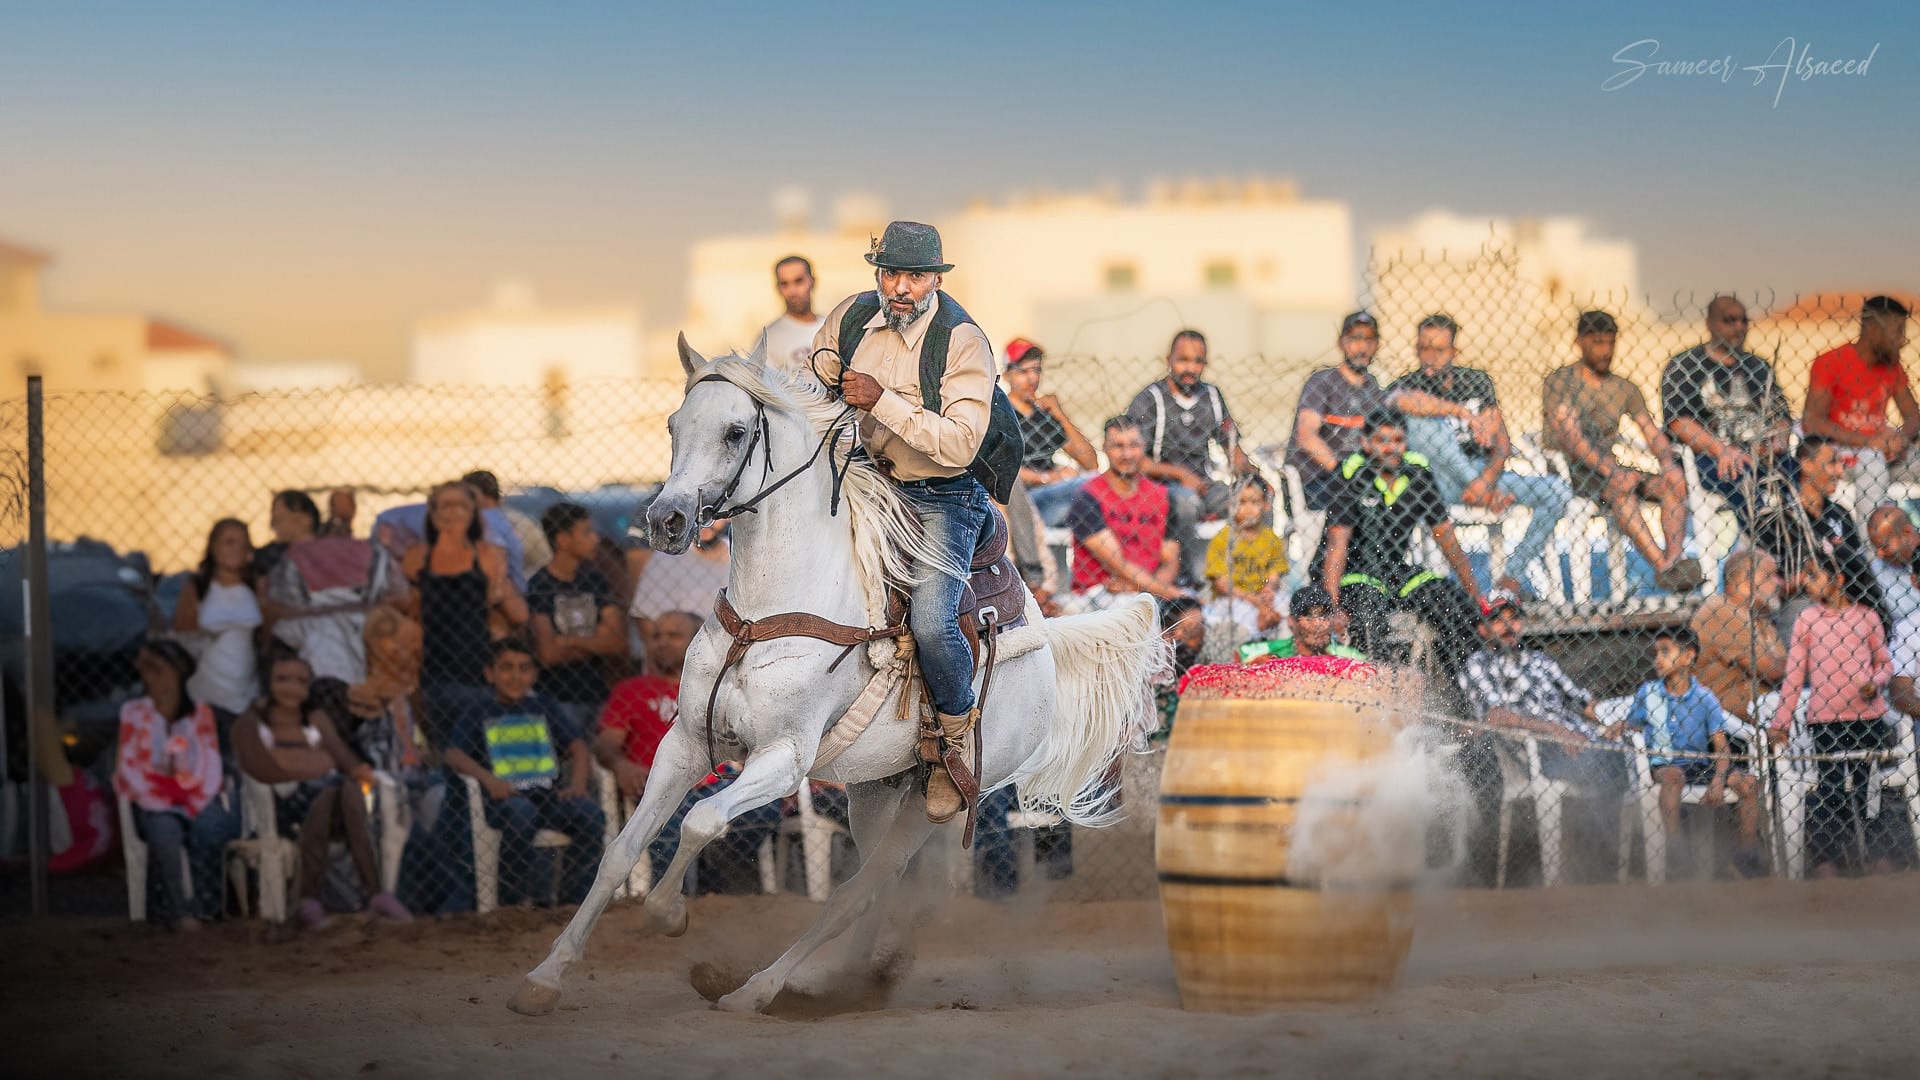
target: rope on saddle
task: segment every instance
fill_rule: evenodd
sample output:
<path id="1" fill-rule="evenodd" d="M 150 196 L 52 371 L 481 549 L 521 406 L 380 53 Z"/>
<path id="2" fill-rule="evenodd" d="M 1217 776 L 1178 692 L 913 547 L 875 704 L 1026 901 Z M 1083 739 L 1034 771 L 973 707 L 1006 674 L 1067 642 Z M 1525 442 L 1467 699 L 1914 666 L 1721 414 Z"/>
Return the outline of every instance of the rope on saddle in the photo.
<path id="1" fill-rule="evenodd" d="M 868 628 L 837 623 L 807 612 L 785 612 L 757 620 L 744 619 L 737 613 L 723 588 L 717 596 L 714 609 L 721 626 L 731 638 L 722 666 L 716 674 L 708 696 L 705 719 L 706 743 L 711 768 L 719 764 L 715 743 L 714 716 L 720 684 L 728 672 L 740 662 L 751 645 L 757 642 L 790 637 L 806 637 L 845 647 L 826 670 L 831 674 L 856 647 L 883 638 L 897 638 L 910 632 L 905 624 L 876 628 Z"/>

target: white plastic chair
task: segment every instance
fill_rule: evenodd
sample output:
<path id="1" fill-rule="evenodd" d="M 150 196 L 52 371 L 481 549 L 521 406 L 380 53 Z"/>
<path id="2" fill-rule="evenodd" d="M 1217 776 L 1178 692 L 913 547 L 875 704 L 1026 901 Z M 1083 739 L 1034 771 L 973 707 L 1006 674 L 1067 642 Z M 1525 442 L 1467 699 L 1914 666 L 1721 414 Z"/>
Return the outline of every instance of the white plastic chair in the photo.
<path id="1" fill-rule="evenodd" d="M 1717 592 L 1720 587 L 1720 567 L 1741 538 L 1740 522 L 1724 499 L 1710 493 L 1701 484 L 1693 451 L 1681 447 L 1677 452 L 1681 455 L 1688 494 L 1689 518 L 1693 535 L 1693 543 L 1709 593 Z"/>
<path id="2" fill-rule="evenodd" d="M 821 902 L 827 900 L 833 889 L 832 860 L 833 847 L 836 837 L 850 837 L 846 828 L 834 819 L 820 815 L 813 806 L 809 781 L 803 781 L 796 800 L 797 815 L 783 818 L 777 831 L 773 862 L 775 869 L 784 869 L 788 864 L 792 847 L 796 841 L 800 845 L 805 891 L 810 901 Z"/>
<path id="3" fill-rule="evenodd" d="M 1604 544 L 1610 596 L 1616 603 L 1627 596 L 1626 538 L 1613 527 L 1604 507 L 1575 493 L 1568 500 L 1566 512 L 1556 530 L 1554 563 L 1557 571 L 1559 550 L 1564 548 L 1568 556 L 1571 593 L 1575 604 L 1591 604 L 1593 600 L 1592 554 L 1596 544 Z M 1542 449 L 1538 452 L 1553 474 L 1570 483 L 1570 471 L 1565 456 L 1557 451 Z"/>
<path id="4" fill-rule="evenodd" d="M 285 922 L 288 914 L 290 886 L 300 864 L 297 843 L 279 834 L 272 788 L 241 773 L 240 793 L 241 838 L 227 843 L 225 855 L 229 878 L 240 883 L 238 893 L 242 917 L 248 916 L 248 890 L 245 886 L 245 869 L 250 868 L 256 872 L 259 883 L 259 909 L 262 918 L 275 923 Z"/>
<path id="5" fill-rule="evenodd" d="M 1518 732 L 1505 736 L 1509 745 L 1496 745 L 1496 756 L 1502 770 L 1502 801 L 1499 814 L 1496 877 L 1496 888 L 1504 888 L 1510 841 L 1513 807 L 1520 802 L 1531 802 L 1538 826 L 1542 882 L 1549 887 L 1561 883 L 1564 871 L 1564 803 L 1569 798 L 1595 798 L 1597 794 L 1565 780 L 1547 776 L 1543 773 L 1538 737 Z M 1633 812 L 1623 800 L 1620 812 L 1620 874 L 1624 878 L 1631 842 L 1630 819 Z M 1596 703 L 1596 712 L 1602 726 L 1612 724 L 1630 703 L 1630 699 L 1610 699 Z M 1596 745 L 1585 753 L 1613 753 L 1612 749 Z"/>
<path id="6" fill-rule="evenodd" d="M 150 850 L 138 833 L 131 803 L 122 795 L 117 800 L 118 814 L 128 895 L 129 921 L 137 923 L 147 921 L 147 877 L 150 855 Z M 192 875 L 189 861 L 184 850 L 181 855 L 181 869 L 186 899 L 192 899 Z"/>
<path id="7" fill-rule="evenodd" d="M 1286 534 L 1290 587 L 1296 590 L 1305 584 L 1324 529 L 1326 515 L 1324 510 L 1312 510 L 1307 507 L 1303 479 L 1297 467 L 1286 463 L 1281 470 L 1293 514 Z"/>
<path id="8" fill-rule="evenodd" d="M 477 914 L 487 914 L 498 908 L 499 862 L 503 833 L 488 826 L 485 819 L 486 796 L 478 781 L 471 776 L 461 776 L 466 788 L 474 853 Z M 562 849 L 571 845 L 570 839 L 561 832 L 541 828 L 535 834 L 531 845 L 537 849 Z"/>
<path id="9" fill-rule="evenodd" d="M 378 820 L 379 871 L 382 890 L 388 893 L 396 891 L 407 838 L 412 824 L 411 809 L 405 797 L 404 789 L 397 779 L 384 771 L 376 770 L 373 796 L 375 803 L 373 808 Z"/>
<path id="10" fill-rule="evenodd" d="M 1660 790 L 1653 778 L 1644 735 L 1640 730 L 1629 731 L 1632 763 L 1631 773 L 1636 783 L 1639 812 L 1635 826 L 1644 839 L 1647 881 L 1652 884 L 1664 883 L 1666 879 L 1668 838 L 1664 818 L 1660 809 Z M 1681 790 L 1682 806 L 1706 806 L 1708 786 L 1704 784 L 1685 784 Z M 1710 817 L 1706 829 L 1709 854 L 1707 865 L 1710 874 L 1718 859 L 1714 846 L 1718 831 Z M 1739 795 L 1729 788 L 1724 791 L 1722 806 L 1733 806 L 1739 803 Z M 1698 873 L 1698 846 L 1695 850 L 1695 872 Z"/>

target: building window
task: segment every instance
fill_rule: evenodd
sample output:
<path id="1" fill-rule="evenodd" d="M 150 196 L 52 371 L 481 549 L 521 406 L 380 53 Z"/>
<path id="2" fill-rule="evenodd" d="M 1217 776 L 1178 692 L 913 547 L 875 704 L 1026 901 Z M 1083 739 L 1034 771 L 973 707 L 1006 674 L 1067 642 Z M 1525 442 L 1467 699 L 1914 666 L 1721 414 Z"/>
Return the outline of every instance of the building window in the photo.
<path id="1" fill-rule="evenodd" d="M 1237 268 L 1231 260 L 1215 260 L 1207 263 L 1204 268 L 1204 282 L 1207 289 L 1225 290 L 1234 288 L 1237 284 Z"/>
<path id="2" fill-rule="evenodd" d="M 1105 284 L 1108 291 L 1129 291 L 1137 287 L 1137 269 L 1131 262 L 1116 262 L 1107 264 L 1105 271 Z"/>

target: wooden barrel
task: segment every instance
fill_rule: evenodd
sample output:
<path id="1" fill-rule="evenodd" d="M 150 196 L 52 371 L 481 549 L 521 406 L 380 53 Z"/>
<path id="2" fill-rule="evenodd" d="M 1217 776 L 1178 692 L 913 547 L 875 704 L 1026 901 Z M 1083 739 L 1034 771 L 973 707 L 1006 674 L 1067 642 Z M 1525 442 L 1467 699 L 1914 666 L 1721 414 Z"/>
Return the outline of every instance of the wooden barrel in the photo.
<path id="1" fill-rule="evenodd" d="M 1166 927 L 1184 1008 L 1204 1011 L 1255 1012 L 1300 1002 L 1350 1001 L 1389 989 L 1402 968 L 1412 937 L 1411 881 L 1356 888 L 1289 878 L 1292 831 L 1306 787 L 1328 766 L 1374 758 L 1386 752 L 1400 723 L 1384 700 L 1334 702 L 1285 698 L 1223 699 L 1183 699 L 1171 734 L 1160 791 L 1155 853 Z M 1351 800 L 1343 807 L 1322 807 L 1335 817 L 1356 812 Z"/>

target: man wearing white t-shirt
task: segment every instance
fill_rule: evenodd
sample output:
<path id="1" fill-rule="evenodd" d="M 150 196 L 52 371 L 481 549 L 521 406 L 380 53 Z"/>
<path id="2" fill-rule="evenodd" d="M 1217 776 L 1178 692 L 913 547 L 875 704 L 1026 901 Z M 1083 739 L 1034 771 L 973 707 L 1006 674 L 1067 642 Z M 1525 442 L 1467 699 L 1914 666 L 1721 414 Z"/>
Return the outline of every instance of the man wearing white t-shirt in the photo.
<path id="1" fill-rule="evenodd" d="M 823 318 L 813 311 L 814 276 L 810 261 L 800 255 L 788 255 L 774 265 L 776 287 L 785 305 L 785 313 L 764 328 L 756 349 L 764 348 L 768 365 L 788 372 L 811 371 L 810 359 L 815 335 L 823 324 Z"/>

